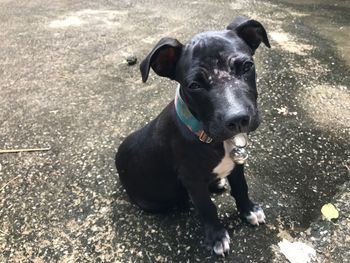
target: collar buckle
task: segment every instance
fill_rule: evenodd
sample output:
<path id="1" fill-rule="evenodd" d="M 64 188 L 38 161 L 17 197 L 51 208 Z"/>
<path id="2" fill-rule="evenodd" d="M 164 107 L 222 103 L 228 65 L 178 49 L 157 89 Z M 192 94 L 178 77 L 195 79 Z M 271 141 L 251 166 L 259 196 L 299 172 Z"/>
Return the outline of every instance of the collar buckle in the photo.
<path id="1" fill-rule="evenodd" d="M 212 142 L 212 138 L 211 138 L 202 130 L 199 135 L 198 137 L 200 141 L 201 141 L 208 144 Z"/>

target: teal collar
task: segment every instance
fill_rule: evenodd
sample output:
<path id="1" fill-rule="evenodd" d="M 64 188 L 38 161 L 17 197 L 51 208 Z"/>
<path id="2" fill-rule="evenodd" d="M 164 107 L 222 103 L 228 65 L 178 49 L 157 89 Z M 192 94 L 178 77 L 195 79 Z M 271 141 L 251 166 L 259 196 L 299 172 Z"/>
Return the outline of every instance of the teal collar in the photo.
<path id="1" fill-rule="evenodd" d="M 204 132 L 202 123 L 192 115 L 186 104 L 183 100 L 180 95 L 180 86 L 179 84 L 176 91 L 175 100 L 175 107 L 177 115 L 181 121 L 185 124 L 187 128 L 198 136 L 199 140 L 205 143 L 209 143 L 213 140 Z"/>

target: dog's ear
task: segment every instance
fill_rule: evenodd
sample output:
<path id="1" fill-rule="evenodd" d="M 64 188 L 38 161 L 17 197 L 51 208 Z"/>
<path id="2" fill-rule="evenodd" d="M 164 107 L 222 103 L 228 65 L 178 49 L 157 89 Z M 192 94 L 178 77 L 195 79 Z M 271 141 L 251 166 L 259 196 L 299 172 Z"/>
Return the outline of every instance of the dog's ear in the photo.
<path id="1" fill-rule="evenodd" d="M 252 49 L 253 53 L 259 46 L 262 41 L 269 49 L 271 47 L 268 39 L 267 34 L 265 29 L 261 23 L 255 20 L 242 16 L 237 16 L 227 27 L 227 29 L 230 30 L 235 31 L 237 35 L 245 41 L 248 46 Z"/>
<path id="2" fill-rule="evenodd" d="M 177 40 L 172 38 L 162 38 L 153 49 L 146 58 L 142 61 L 140 65 L 140 69 L 142 77 L 142 81 L 146 82 L 148 78 L 150 67 L 154 70 L 154 72 L 161 76 L 167 77 L 171 79 L 175 78 L 176 65 L 180 57 L 183 45 Z"/>

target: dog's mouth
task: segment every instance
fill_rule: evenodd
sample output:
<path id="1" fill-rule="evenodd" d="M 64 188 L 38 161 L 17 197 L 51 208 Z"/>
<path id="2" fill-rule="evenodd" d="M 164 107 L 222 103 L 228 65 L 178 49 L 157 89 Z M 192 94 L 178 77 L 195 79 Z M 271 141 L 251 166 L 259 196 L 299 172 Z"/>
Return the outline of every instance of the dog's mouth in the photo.
<path id="1" fill-rule="evenodd" d="M 210 125 L 209 123 L 208 127 L 204 126 L 204 131 L 209 137 L 213 139 L 213 141 L 220 142 L 222 142 L 232 138 L 238 134 L 243 133 L 249 133 L 254 131 L 259 127 L 260 123 L 260 116 L 258 112 L 257 112 L 251 120 L 248 126 L 242 129 L 238 129 L 233 131 L 229 130 L 223 125 L 220 123 L 214 122 Z"/>
<path id="2" fill-rule="evenodd" d="M 220 132 L 222 133 L 215 131 L 213 132 L 209 131 L 207 132 L 204 130 L 209 137 L 212 138 L 213 141 L 218 142 L 222 142 L 232 138 L 241 132 L 228 133 Z"/>

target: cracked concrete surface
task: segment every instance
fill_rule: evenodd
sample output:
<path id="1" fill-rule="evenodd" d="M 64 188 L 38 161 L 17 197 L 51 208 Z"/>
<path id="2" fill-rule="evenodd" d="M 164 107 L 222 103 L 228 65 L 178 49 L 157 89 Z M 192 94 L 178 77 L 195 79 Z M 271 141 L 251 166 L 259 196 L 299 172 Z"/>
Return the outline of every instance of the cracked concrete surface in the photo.
<path id="1" fill-rule="evenodd" d="M 227 1 L 128 1 L 45 1 L 0 0 L 0 149 L 51 147 L 51 151 L 13 154 L 0 154 L 0 262 L 286 262 L 275 248 L 283 232 L 296 239 L 303 238 L 317 249 L 319 262 L 346 262 L 349 245 L 349 207 L 345 200 L 348 195 L 350 130 L 349 98 L 350 58 L 349 52 L 350 30 L 350 6 L 348 1 L 302 0 Z M 172 36 L 183 42 L 200 31 L 224 28 L 236 15 L 246 15 L 263 22 L 269 34 L 272 49 L 260 48 L 256 55 L 260 108 L 263 114 L 263 124 L 252 136 L 251 157 L 247 171 L 251 197 L 262 204 L 267 216 L 267 225 L 256 228 L 250 227 L 238 219 L 236 210 L 227 192 L 213 197 L 219 208 L 220 217 L 227 228 L 232 239 L 230 254 L 225 258 L 216 257 L 202 247 L 203 232 L 193 208 L 162 215 L 152 215 L 144 213 L 130 203 L 119 183 L 114 165 L 114 154 L 125 136 L 154 118 L 174 96 L 176 83 L 161 78 L 152 73 L 147 84 L 142 84 L 138 66 L 126 66 L 125 57 L 135 55 L 140 62 L 162 36 Z M 340 211 L 338 222 L 325 222 L 320 219 L 320 207 L 332 200 Z M 323 232 L 327 223 L 327 235 L 319 239 L 318 232 Z"/>

